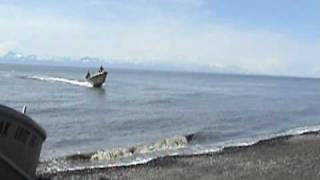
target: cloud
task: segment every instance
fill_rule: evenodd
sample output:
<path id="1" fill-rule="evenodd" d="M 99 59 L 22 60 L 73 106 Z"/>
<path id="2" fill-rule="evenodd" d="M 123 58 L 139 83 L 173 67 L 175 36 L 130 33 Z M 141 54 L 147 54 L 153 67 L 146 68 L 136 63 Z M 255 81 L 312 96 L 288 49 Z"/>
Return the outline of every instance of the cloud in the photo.
<path id="1" fill-rule="evenodd" d="M 320 40 L 316 39 L 303 40 L 290 35 L 257 28 L 247 28 L 229 25 L 213 21 L 206 21 L 202 22 L 190 21 L 186 17 L 174 16 L 170 13 L 157 12 L 155 16 L 144 16 L 139 13 L 135 6 L 129 3 L 130 11 L 126 16 L 132 16 L 138 19 L 131 21 L 117 20 L 118 14 L 116 12 L 102 11 L 90 18 L 90 14 L 83 18 L 84 14 L 69 14 L 57 13 L 55 9 L 51 9 L 47 7 L 39 7 L 31 9 L 13 5 L 0 5 L 0 39 L 4 40 L 0 45 L 0 53 L 5 52 L 13 48 L 21 52 L 43 56 L 67 56 L 72 57 L 91 56 L 109 59 L 115 59 L 120 62 L 129 61 L 139 63 L 148 63 L 184 65 L 214 67 L 235 67 L 251 73 L 276 74 L 299 75 L 319 75 L 318 65 Z M 199 1 L 190 0 L 186 1 L 175 0 L 169 2 L 177 4 L 181 3 L 188 7 L 185 13 L 191 9 L 200 7 Z M 110 8 L 114 6 L 115 1 L 103 1 L 84 1 L 92 3 L 107 3 Z M 103 18 L 105 13 L 109 16 L 114 16 L 115 20 Z M 153 3 L 160 3 L 165 1 L 152 0 Z M 137 0 L 142 3 L 147 1 Z M 121 9 L 121 4 L 116 5 Z"/>
<path id="2" fill-rule="evenodd" d="M 5 41 L 0 41 L 0 56 L 3 56 L 4 55 L 15 48 L 16 47 L 16 43 L 15 42 Z"/>
<path id="3" fill-rule="evenodd" d="M 82 2 L 88 5 L 97 6 L 113 6 L 117 5 L 122 6 L 134 6 L 149 5 L 147 6 L 154 5 L 152 6 L 161 5 L 166 5 L 170 6 L 175 5 L 180 5 L 192 7 L 197 7 L 202 6 L 205 2 L 205 0 L 124 0 L 120 1 L 116 0 L 92 0 L 88 1 L 84 0 Z"/>

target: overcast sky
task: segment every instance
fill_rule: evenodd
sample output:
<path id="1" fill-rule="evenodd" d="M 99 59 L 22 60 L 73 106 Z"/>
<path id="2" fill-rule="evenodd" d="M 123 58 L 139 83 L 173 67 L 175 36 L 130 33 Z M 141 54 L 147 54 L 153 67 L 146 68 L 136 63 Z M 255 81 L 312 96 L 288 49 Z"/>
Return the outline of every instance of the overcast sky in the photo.
<path id="1" fill-rule="evenodd" d="M 15 51 L 27 54 L 33 54 L 43 57 L 76 57 L 89 56 L 110 59 L 117 59 L 117 61 L 144 63 L 182 64 L 219 67 L 236 67 L 252 73 L 306 76 L 320 76 L 320 0 L 59 0 L 0 0 L 0 56 L 9 51 Z"/>

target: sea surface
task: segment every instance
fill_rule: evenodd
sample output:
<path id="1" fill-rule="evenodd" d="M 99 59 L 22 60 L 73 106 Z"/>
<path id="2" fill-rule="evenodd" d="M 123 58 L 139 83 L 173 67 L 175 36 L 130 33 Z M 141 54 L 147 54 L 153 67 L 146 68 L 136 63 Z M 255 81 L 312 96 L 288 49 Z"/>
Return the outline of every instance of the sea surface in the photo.
<path id="1" fill-rule="evenodd" d="M 289 134 L 295 134 L 320 129 L 320 79 L 239 75 L 227 75 L 219 74 L 131 70 L 107 69 L 109 73 L 105 85 L 101 88 L 94 88 L 84 81 L 84 77 L 89 68 L 69 67 L 51 67 L 41 66 L 7 65 L 0 64 L 0 103 L 14 108 L 20 111 L 24 104 L 28 106 L 27 114 L 42 126 L 47 131 L 47 139 L 43 146 L 41 157 L 43 170 L 52 171 L 71 169 L 143 163 L 157 157 L 181 154 L 195 154 L 216 151 L 228 146 L 249 145 L 263 139 Z M 91 73 L 98 70 L 90 68 Z"/>

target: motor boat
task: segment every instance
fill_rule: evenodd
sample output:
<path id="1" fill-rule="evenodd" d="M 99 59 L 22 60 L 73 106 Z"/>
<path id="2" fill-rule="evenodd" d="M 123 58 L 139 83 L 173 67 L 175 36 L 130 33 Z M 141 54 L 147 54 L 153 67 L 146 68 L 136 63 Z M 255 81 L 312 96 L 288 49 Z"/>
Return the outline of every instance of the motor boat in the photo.
<path id="1" fill-rule="evenodd" d="M 102 66 L 101 66 L 98 72 L 92 75 L 91 76 L 89 70 L 86 76 L 86 80 L 91 84 L 92 84 L 93 87 L 101 87 L 105 81 L 107 76 L 108 72 L 104 70 Z"/>
<path id="2" fill-rule="evenodd" d="M 46 134 L 45 130 L 29 117 L 23 113 L 21 113 L 11 108 L 1 105 L 0 106 L 0 180 L 34 180 L 35 176 L 36 168 L 38 164 L 39 159 L 42 145 L 46 138 Z"/>

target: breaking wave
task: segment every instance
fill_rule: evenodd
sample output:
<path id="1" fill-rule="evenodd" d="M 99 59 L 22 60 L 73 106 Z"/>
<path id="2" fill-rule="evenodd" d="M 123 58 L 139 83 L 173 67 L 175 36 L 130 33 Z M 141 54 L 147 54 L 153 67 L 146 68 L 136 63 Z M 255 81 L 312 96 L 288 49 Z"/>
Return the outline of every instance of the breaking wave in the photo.
<path id="1" fill-rule="evenodd" d="M 290 137 L 308 134 L 319 133 L 320 129 L 320 125 L 318 126 L 304 127 L 292 129 L 281 133 L 253 138 L 229 141 L 219 145 L 203 147 L 199 148 L 193 141 L 197 141 L 197 133 L 186 135 L 177 136 L 161 140 L 154 143 L 143 145 L 139 145 L 127 148 L 104 149 L 89 153 L 79 153 L 59 158 L 57 158 L 41 162 L 37 170 L 37 174 L 49 174 L 68 171 L 75 171 L 92 169 L 125 166 L 129 166 L 147 163 L 158 158 L 170 156 L 183 156 L 198 155 L 232 150 L 244 147 L 253 146 L 257 144 L 262 144 L 276 141 L 289 138 Z"/>
<path id="2" fill-rule="evenodd" d="M 81 81 L 77 80 L 67 79 L 58 77 L 54 77 L 38 76 L 27 76 L 27 78 L 36 80 L 52 82 L 58 82 L 74 85 L 88 87 L 92 87 L 92 86 L 89 82 L 85 81 Z"/>
<path id="3" fill-rule="evenodd" d="M 188 143 L 188 139 L 187 136 L 175 136 L 175 137 L 164 139 L 154 143 L 145 145 L 139 145 L 127 148 L 123 148 L 107 149 L 99 150 L 95 152 L 86 154 L 79 154 L 68 156 L 64 159 L 71 160 L 88 160 L 92 161 L 97 160 L 114 160 L 136 155 L 141 154 L 146 154 L 161 151 L 172 150 L 181 148 L 185 147 Z"/>
<path id="4" fill-rule="evenodd" d="M 146 163 L 158 157 L 168 155 L 168 151 L 170 155 L 175 155 L 178 153 L 175 151 L 185 147 L 187 147 L 192 135 L 187 135 L 185 136 L 177 136 L 160 140 L 154 143 L 138 145 L 132 147 L 124 148 L 104 149 L 89 153 L 79 153 L 60 158 L 52 159 L 47 161 L 41 162 L 38 168 L 38 172 L 43 173 L 78 170 L 85 169 L 120 166 L 124 166 L 140 164 Z"/>

